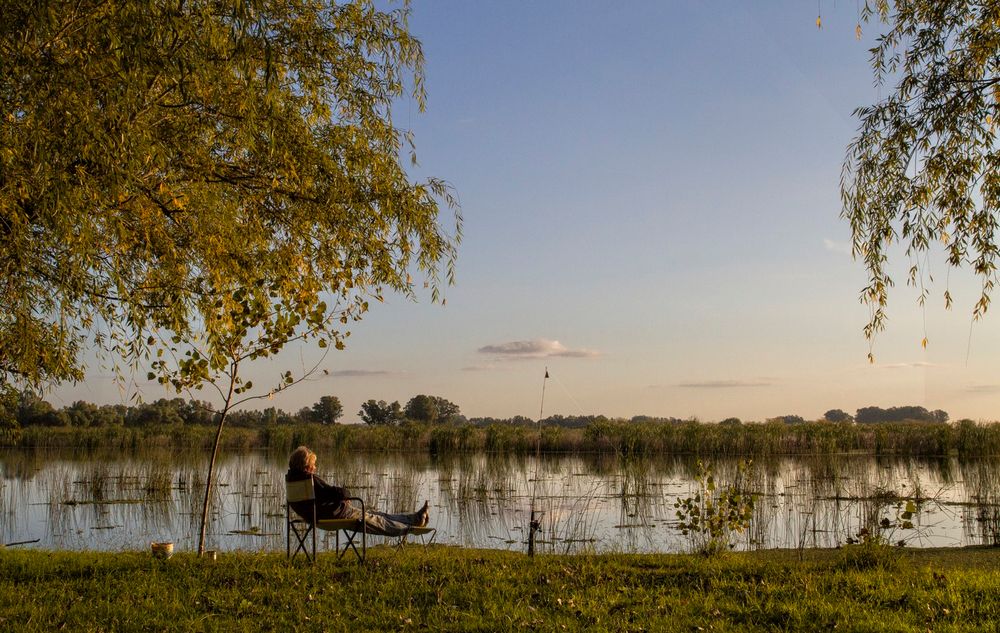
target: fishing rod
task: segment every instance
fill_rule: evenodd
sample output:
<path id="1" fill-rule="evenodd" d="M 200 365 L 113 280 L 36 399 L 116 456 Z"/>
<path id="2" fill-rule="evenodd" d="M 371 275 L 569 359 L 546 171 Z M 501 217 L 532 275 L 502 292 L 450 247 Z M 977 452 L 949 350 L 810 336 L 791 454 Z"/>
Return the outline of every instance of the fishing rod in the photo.
<path id="1" fill-rule="evenodd" d="M 540 460 L 540 443 L 541 431 L 540 427 L 543 416 L 545 391 L 546 383 L 550 376 L 546 366 L 543 380 L 539 418 L 537 424 L 535 473 L 534 478 L 532 494 L 528 541 L 528 555 L 533 558 L 535 549 L 535 536 L 541 527 L 541 519 L 545 512 L 536 512 L 536 502 L 538 479 L 538 467 Z"/>

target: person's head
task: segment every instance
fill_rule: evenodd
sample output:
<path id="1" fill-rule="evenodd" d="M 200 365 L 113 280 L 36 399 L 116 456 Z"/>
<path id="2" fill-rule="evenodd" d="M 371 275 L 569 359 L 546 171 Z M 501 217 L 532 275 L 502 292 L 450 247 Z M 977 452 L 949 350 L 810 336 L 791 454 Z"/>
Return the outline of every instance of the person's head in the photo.
<path id="1" fill-rule="evenodd" d="M 289 460 L 289 468 L 293 470 L 298 470 L 310 473 L 316 472 L 316 454 L 305 446 L 300 446 L 291 453 Z"/>

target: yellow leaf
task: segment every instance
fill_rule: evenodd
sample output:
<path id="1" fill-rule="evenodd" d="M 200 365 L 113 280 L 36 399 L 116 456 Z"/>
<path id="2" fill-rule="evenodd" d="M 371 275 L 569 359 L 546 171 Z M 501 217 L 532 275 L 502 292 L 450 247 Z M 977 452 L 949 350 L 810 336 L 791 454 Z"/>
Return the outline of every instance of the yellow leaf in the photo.
<path id="1" fill-rule="evenodd" d="M 860 24 L 860 23 L 856 25 L 855 33 L 857 41 L 862 39 L 862 28 Z"/>
<path id="2" fill-rule="evenodd" d="M 821 28 L 821 17 L 819 16 L 817 16 L 816 23 L 816 25 L 818 29 Z"/>
<path id="3" fill-rule="evenodd" d="M 926 349 L 928 342 L 928 341 L 927 337 L 924 337 L 921 343 L 923 348 Z"/>

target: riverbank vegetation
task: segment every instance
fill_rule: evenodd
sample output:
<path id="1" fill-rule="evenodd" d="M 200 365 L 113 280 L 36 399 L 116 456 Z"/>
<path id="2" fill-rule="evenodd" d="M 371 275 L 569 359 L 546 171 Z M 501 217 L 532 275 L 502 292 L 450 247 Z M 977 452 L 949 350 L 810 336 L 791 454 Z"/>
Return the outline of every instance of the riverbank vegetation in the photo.
<path id="1" fill-rule="evenodd" d="M 325 450 L 426 452 L 432 454 L 483 452 L 526 454 L 608 453 L 622 455 L 689 455 L 701 457 L 745 457 L 847 453 L 933 457 L 952 455 L 975 457 L 1000 454 L 1000 425 L 962 421 L 955 423 L 919 422 L 869 424 L 842 424 L 822 421 L 790 424 L 776 422 L 731 424 L 702 423 L 695 421 L 656 421 L 640 422 L 600 419 L 580 428 L 530 424 L 436 424 L 405 422 L 396 426 L 328 425 L 309 423 L 275 425 L 258 428 L 234 427 L 225 431 L 221 444 L 228 450 L 266 449 L 286 451 L 302 444 Z M 168 424 L 142 427 L 25 427 L 1 443 L 25 448 L 136 449 L 140 448 L 209 449 L 214 439 L 214 429 L 208 426 Z"/>
<path id="2" fill-rule="evenodd" d="M 157 560 L 144 553 L 0 551 L 0 627 L 28 631 L 75 630 L 368 630 L 504 631 L 511 630 L 672 631 L 708 630 L 993 631 L 1000 614 L 1000 549 L 888 550 L 888 556 L 870 557 L 859 546 L 837 550 L 755 552 L 706 558 L 687 555 L 589 555 L 528 557 L 520 553 L 439 547 L 373 551 L 364 567 L 324 553 L 314 566 L 299 560 L 289 565 L 281 554 L 222 553 L 215 562 L 182 552 L 168 560 Z"/>
<path id="3" fill-rule="evenodd" d="M 370 451 L 420 451 L 434 454 L 467 452 L 530 453 L 605 453 L 627 455 L 677 454 L 710 457 L 746 457 L 843 453 L 935 457 L 955 454 L 970 457 L 1000 454 L 1000 425 L 963 420 L 949 423 L 947 412 L 914 407 L 864 407 L 852 415 L 838 409 L 828 411 L 822 419 L 810 422 L 797 415 L 780 416 L 761 422 L 745 422 L 731 417 L 717 423 L 645 416 L 617 420 L 600 415 L 572 416 L 553 415 L 538 421 L 521 416 L 505 419 L 464 417 L 456 404 L 442 397 L 419 394 L 403 405 L 369 400 L 359 413 L 368 424 L 337 424 L 344 410 L 337 396 L 323 396 L 320 401 L 293 414 L 275 408 L 232 412 L 221 445 L 228 450 L 260 448 L 287 451 L 303 443 L 318 449 Z M 122 450 L 151 447 L 186 449 L 212 447 L 218 422 L 207 406 L 179 398 L 132 405 L 96 405 L 80 401 L 58 410 L 35 394 L 7 391 L 0 400 L 0 445 L 34 448 L 112 448 Z"/>

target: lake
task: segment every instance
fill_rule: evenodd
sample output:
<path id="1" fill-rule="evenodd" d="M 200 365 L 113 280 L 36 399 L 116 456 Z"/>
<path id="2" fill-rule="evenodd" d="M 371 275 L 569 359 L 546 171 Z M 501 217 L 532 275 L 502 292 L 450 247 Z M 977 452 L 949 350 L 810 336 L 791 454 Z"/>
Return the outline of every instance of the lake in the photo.
<path id="1" fill-rule="evenodd" d="M 697 493 L 697 460 L 689 457 L 626 459 L 608 455 L 526 457 L 482 454 L 435 457 L 425 454 L 329 454 L 319 453 L 319 474 L 331 483 L 341 483 L 375 509 L 412 512 L 427 499 L 431 504 L 431 526 L 437 528 L 436 543 L 466 547 L 523 550 L 532 506 L 544 512 L 539 550 L 562 553 L 583 551 L 678 552 L 689 550 L 691 542 L 678 531 L 674 502 Z M 749 488 L 756 498 L 751 528 L 735 538 L 736 549 L 835 547 L 886 520 L 893 527 L 883 530 L 885 538 L 914 547 L 969 545 L 1000 542 L 1000 469 L 994 461 L 883 459 L 861 456 L 760 459 L 751 466 Z M 173 541 L 177 551 L 196 550 L 208 454 L 153 451 L 125 455 L 3 449 L 0 454 L 0 544 L 33 541 L 20 547 L 106 551 L 147 549 L 150 541 Z M 288 455 L 249 452 L 221 455 L 206 548 L 219 550 L 284 551 L 284 477 Z M 737 461 L 718 459 L 712 463 L 720 487 L 737 476 Z M 904 530 L 901 518 L 909 500 L 916 510 Z"/>

